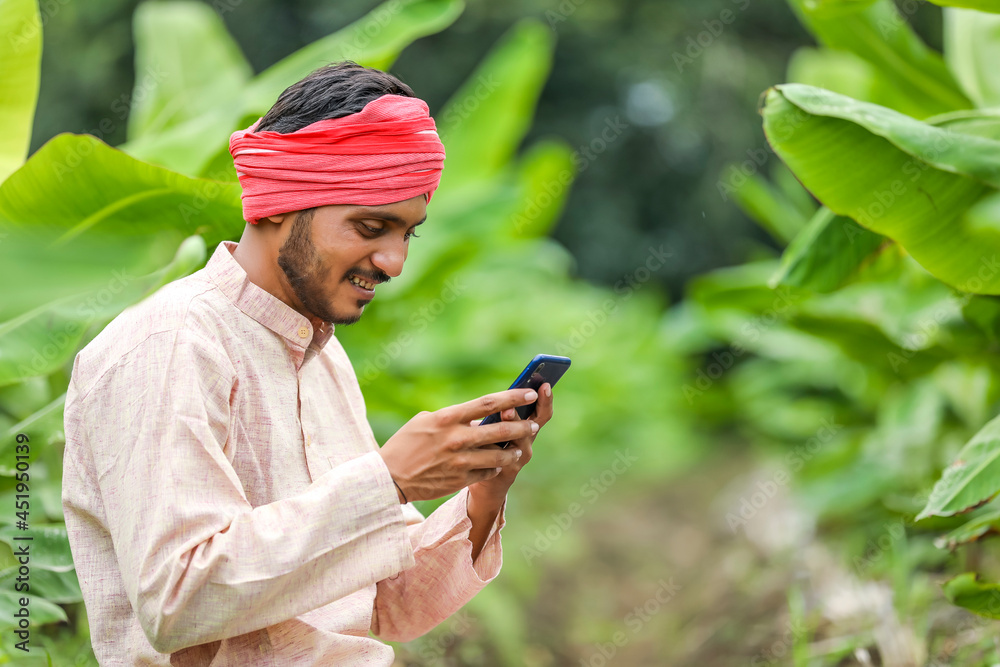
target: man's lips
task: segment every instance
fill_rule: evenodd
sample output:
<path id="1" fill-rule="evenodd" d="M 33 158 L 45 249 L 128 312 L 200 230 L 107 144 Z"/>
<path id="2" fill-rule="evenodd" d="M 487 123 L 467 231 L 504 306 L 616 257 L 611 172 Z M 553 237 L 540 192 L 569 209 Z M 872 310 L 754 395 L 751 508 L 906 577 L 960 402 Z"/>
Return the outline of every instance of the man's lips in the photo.
<path id="1" fill-rule="evenodd" d="M 374 288 L 378 283 L 378 281 L 369 280 L 356 275 L 353 275 L 348 278 L 348 282 L 352 284 L 353 287 L 367 297 L 372 297 L 374 294 Z"/>

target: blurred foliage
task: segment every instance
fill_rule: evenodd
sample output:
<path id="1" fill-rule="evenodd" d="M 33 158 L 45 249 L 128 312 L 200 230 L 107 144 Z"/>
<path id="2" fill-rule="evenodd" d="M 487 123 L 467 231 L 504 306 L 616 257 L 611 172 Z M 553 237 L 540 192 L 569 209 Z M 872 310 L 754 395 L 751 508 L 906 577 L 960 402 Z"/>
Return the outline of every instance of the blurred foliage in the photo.
<path id="1" fill-rule="evenodd" d="M 684 361 L 658 327 L 666 300 L 649 282 L 676 252 L 663 244 L 650 248 L 627 282 L 607 289 L 574 279 L 572 257 L 550 235 L 581 164 L 570 147 L 556 138 L 524 141 L 553 61 L 554 34 L 545 24 L 528 19 L 510 26 L 438 113 L 449 168 L 429 212 L 430 225 L 410 254 L 405 281 L 394 281 L 359 325 L 337 331 L 355 363 L 376 433 L 382 441 L 416 412 L 452 404 L 498 389 L 534 352 L 547 351 L 572 355 L 576 363 L 557 394 L 566 407 L 548 430 L 547 462 L 522 475 L 523 493 L 510 501 L 509 514 L 545 517 L 575 497 L 594 502 L 579 489 L 588 479 L 627 469 L 635 482 L 655 480 L 695 457 L 697 443 L 678 405 Z M 459 0 L 392 0 L 336 33 L 323 37 L 254 75 L 215 13 L 194 2 L 144 4 L 135 14 L 136 64 L 145 69 L 121 109 L 127 112 L 128 141 L 113 150 L 100 136 L 59 134 L 24 159 L 23 145 L 13 143 L 4 158 L 19 168 L 0 185 L 0 272 L 27 289 L 4 300 L 0 312 L 0 422 L 7 462 L 20 433 L 31 438 L 31 534 L 50 559 L 32 562 L 38 573 L 31 624 L 44 625 L 53 660 L 61 665 L 78 651 L 87 627 L 60 513 L 61 412 L 73 355 L 118 313 L 168 281 L 202 266 L 209 245 L 238 236 L 243 226 L 236 180 L 224 150 L 228 135 L 264 113 L 279 91 L 326 61 L 348 58 L 387 68 L 410 41 L 448 26 L 463 8 Z M 515 548 L 504 569 L 508 585 L 488 588 L 469 605 L 491 632 L 486 640 L 504 664 L 520 664 L 528 632 L 520 608 L 536 594 L 540 569 L 532 566 L 535 523 L 513 521 L 505 533 Z M 36 49 L 41 36 L 33 2 L 0 4 L 6 13 L 21 11 L 21 27 Z M 16 528 L 0 528 L 0 580 L 13 576 L 14 561 L 4 549 Z M 0 468 L 0 497 L 13 499 L 16 469 Z M 19 130 L 24 138 L 31 132 L 30 111 L 21 110 Z M 4 98 L 23 88 L 11 78 Z M 37 79 L 37 59 L 22 66 Z M 617 363 L 642 358 L 642 365 Z"/>
<path id="2" fill-rule="evenodd" d="M 377 437 L 382 442 L 412 415 L 503 388 L 536 351 L 569 355 L 575 363 L 556 391 L 558 414 L 509 501 L 503 576 L 469 603 L 481 636 L 453 651 L 454 623 L 398 649 L 406 660 L 515 665 L 580 662 L 579 645 L 609 641 L 616 606 L 588 589 L 576 597 L 593 608 L 566 612 L 552 627 L 531 626 L 532 613 L 554 603 L 544 595 L 563 572 L 591 558 L 580 532 L 564 529 L 568 507 L 598 505 L 625 465 L 631 493 L 651 495 L 701 457 L 719 452 L 775 465 L 796 496 L 782 539 L 794 547 L 814 523 L 858 579 L 891 582 L 892 608 L 882 614 L 908 629 L 912 652 L 906 659 L 874 623 L 845 626 L 824 619 L 815 595 L 796 584 L 777 603 L 792 622 L 805 627 L 784 645 L 797 664 L 834 665 L 870 648 L 889 664 L 918 664 L 930 654 L 990 665 L 981 646 L 943 653 L 934 604 L 938 597 L 994 618 L 1000 562 L 980 556 L 998 525 L 995 418 L 1000 408 L 999 150 L 1000 42 L 994 2 L 893 3 L 888 0 L 691 1 L 498 3 L 433 0 L 328 3 L 321 0 L 55 3 L 39 17 L 33 1 L 1 0 L 0 22 L 27 38 L 0 73 L 0 112 L 11 132 L 0 146 L 0 178 L 24 163 L 0 187 L 0 279 L 23 286 L 0 301 L 0 461 L 11 461 L 16 433 L 32 437 L 33 522 L 44 516 L 53 561 L 39 567 L 39 594 L 50 603 L 41 639 L 58 664 L 70 664 L 87 644 L 87 623 L 60 522 L 61 408 L 73 354 L 124 307 L 203 264 L 210 246 L 242 230 L 237 185 L 224 140 L 264 112 L 281 89 L 326 60 L 349 58 L 395 71 L 429 101 L 449 153 L 443 181 L 401 280 L 391 282 L 358 324 L 337 331 L 355 365 Z M 719 501 L 730 533 L 758 534 L 745 504 L 715 498 L 714 477 L 694 500 Z M 12 575 L 8 528 L 0 530 L 0 581 Z M 14 500 L 14 470 L 0 466 L 0 499 Z M 45 27 L 37 114 L 33 125 L 40 21 Z M 712 621 L 709 636 L 726 647 L 734 631 Z M 616 523 L 647 527 L 616 506 Z M 676 637 L 702 636 L 679 623 Z M 692 532 L 646 540 L 692 539 Z M 938 588 L 939 573 L 958 576 Z M 727 445 L 750 443 L 749 455 Z"/>
<path id="3" fill-rule="evenodd" d="M 392 69 L 425 98 L 438 122 L 445 122 L 440 110 L 510 25 L 524 17 L 536 17 L 555 37 L 553 68 L 544 86 L 526 143 L 552 136 L 564 139 L 588 164 L 579 172 L 553 236 L 574 256 L 573 274 L 612 286 L 642 262 L 650 246 L 666 245 L 677 250 L 672 260 L 651 279 L 678 298 L 687 279 L 705 270 L 742 261 L 754 247 L 771 241 L 716 191 L 723 165 L 767 144 L 751 112 L 762 89 L 780 80 L 787 56 L 808 37 L 782 3 L 727 0 L 664 2 L 657 0 L 559 0 L 496 2 L 473 0 L 452 27 L 411 44 Z M 132 22 L 139 0 L 101 0 L 87 3 L 59 2 L 45 18 L 42 85 L 32 151 L 60 131 L 88 132 L 114 146 L 125 142 L 136 125 L 129 107 L 146 96 L 148 86 L 164 69 L 152 69 L 134 50 Z M 288 55 L 326 36 L 330 26 L 346 26 L 376 5 L 375 0 L 291 0 L 204 0 L 225 24 L 254 72 L 261 72 Z M 628 126 L 604 146 L 601 134 L 615 121 Z M 936 14 L 919 9 L 916 18 L 933 30 Z M 736 18 L 718 34 L 720 11 L 731 10 Z M 224 60 L 232 48 L 221 47 L 203 57 Z M 235 79 L 219 85 L 220 95 Z"/>
<path id="4" fill-rule="evenodd" d="M 796 203 L 804 191 L 773 170 L 773 183 L 748 168 L 733 197 L 770 232 L 797 229 L 778 264 L 772 258 L 706 274 L 691 282 L 688 302 L 675 306 L 667 317 L 673 328 L 711 334 L 691 351 L 702 354 L 703 366 L 688 382 L 686 393 L 698 412 L 739 429 L 770 455 L 784 461 L 802 508 L 815 515 L 828 535 L 842 535 L 845 559 L 860 563 L 873 551 L 851 535 L 879 533 L 878 525 L 906 526 L 905 541 L 922 545 L 949 529 L 936 543 L 940 548 L 972 549 L 994 532 L 1000 472 L 994 462 L 1000 449 L 994 416 L 998 413 L 997 299 L 1000 292 L 998 186 L 1000 144 L 994 92 L 999 76 L 993 55 L 1000 44 L 999 15 L 954 6 L 943 11 L 944 54 L 927 46 L 908 21 L 913 4 L 888 1 L 789 0 L 790 5 L 821 46 L 799 49 L 789 60 L 788 83 L 771 87 L 762 98 L 763 127 L 771 148 L 820 205 L 806 225 Z M 894 575 L 900 583 L 893 610 L 904 623 L 920 627 L 931 614 L 927 603 L 914 607 L 903 590 L 944 569 L 952 575 L 980 559 L 945 558 L 923 549 Z M 998 619 L 996 586 L 968 572 L 945 583 L 943 592 L 955 605 Z M 891 642 L 876 632 L 874 639 L 855 634 L 857 645 L 880 654 L 885 664 L 924 664 L 932 643 L 917 636 L 910 659 L 893 658 Z M 1000 2 L 954 3 L 1000 13 Z M 960 664 L 993 664 L 989 659 L 967 657 Z M 878 576 L 856 565 L 854 576 Z M 993 560 L 982 563 L 996 579 Z"/>

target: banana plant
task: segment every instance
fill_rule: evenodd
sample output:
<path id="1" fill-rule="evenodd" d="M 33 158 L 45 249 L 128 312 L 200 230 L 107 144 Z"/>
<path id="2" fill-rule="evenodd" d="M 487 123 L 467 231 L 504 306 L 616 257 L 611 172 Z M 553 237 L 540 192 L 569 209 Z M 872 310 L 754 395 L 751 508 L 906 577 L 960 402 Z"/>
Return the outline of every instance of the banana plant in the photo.
<path id="1" fill-rule="evenodd" d="M 791 447 L 792 458 L 824 415 L 844 427 L 804 465 L 798 480 L 804 505 L 831 521 L 864 511 L 907 517 L 914 533 L 950 530 L 937 542 L 942 548 L 957 549 L 1000 532 L 995 499 L 1000 493 L 1000 442 L 998 422 L 1000 362 L 995 350 L 1000 332 L 1000 84 L 1000 1 L 943 1 L 943 54 L 924 45 L 903 14 L 909 4 L 880 0 L 789 0 L 789 5 L 818 43 L 798 50 L 788 64 L 788 81 L 763 93 L 760 107 L 767 143 L 783 164 L 771 169 L 774 184 L 755 174 L 738 187 L 733 198 L 784 247 L 780 258 L 711 273 L 692 283 L 685 314 L 712 334 L 713 341 L 699 350 L 706 364 L 721 340 L 740 352 L 741 362 L 719 382 L 725 399 L 694 404 L 711 415 L 727 400 L 739 405 L 735 417 L 759 441 Z M 943 593 L 952 603 L 991 618 L 1000 618 L 1000 588 L 969 571 L 945 583 Z M 768 327 L 756 324 L 775 310 L 776 294 L 789 303 Z M 794 205 L 805 189 L 815 201 L 812 209 Z M 781 181 L 786 167 L 801 185 Z"/>
<path id="2" fill-rule="evenodd" d="M 202 161 L 223 151 L 228 134 L 248 115 L 263 113 L 281 90 L 320 64 L 345 57 L 368 65 L 387 67 L 411 41 L 449 26 L 463 9 L 460 0 L 417 0 L 386 3 L 355 24 L 315 42 L 255 77 L 211 8 L 199 2 L 145 3 L 136 12 L 137 86 L 145 86 L 133 107 L 125 153 L 89 135 L 60 134 L 27 156 L 40 79 L 42 24 L 36 0 L 1 0 L 0 26 L 7 37 L 0 46 L 0 115 L 7 129 L 0 143 L 0 279 L 18 288 L 6 290 L 0 304 L 0 498 L 13 508 L 16 492 L 14 446 L 26 437 L 31 441 L 31 511 L 28 531 L 16 529 L 11 513 L 0 517 L 0 579 L 6 587 L 0 598 L 0 625 L 9 625 L 19 604 L 12 585 L 19 569 L 12 551 L 15 535 L 33 536 L 31 625 L 67 622 L 67 608 L 75 617 L 82 613 L 82 599 L 62 521 L 61 502 L 62 411 L 70 363 L 77 350 L 117 314 L 169 282 L 204 265 L 208 246 L 238 236 L 243 226 L 236 173 L 198 174 Z M 50 639 L 42 636 L 41 644 L 60 660 L 71 660 Z M 5 630 L 0 652 L 18 656 L 11 633 Z M 85 631 L 73 641 L 76 648 L 87 644 Z"/>

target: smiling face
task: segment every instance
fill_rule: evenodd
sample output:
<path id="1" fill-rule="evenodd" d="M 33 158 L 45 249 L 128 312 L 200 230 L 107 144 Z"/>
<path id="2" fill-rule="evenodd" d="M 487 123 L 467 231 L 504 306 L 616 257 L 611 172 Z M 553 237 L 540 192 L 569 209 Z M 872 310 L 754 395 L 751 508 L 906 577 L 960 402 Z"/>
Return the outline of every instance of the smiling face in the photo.
<path id="1" fill-rule="evenodd" d="M 278 252 L 277 264 L 281 269 L 288 302 L 305 316 L 343 325 L 356 323 L 361 316 L 365 305 L 374 298 L 377 285 L 400 275 L 407 255 L 409 242 L 416 226 L 422 223 L 426 216 L 426 199 L 423 194 L 405 201 L 378 206 L 335 205 L 322 207 L 288 216 L 282 224 L 293 225 Z"/>

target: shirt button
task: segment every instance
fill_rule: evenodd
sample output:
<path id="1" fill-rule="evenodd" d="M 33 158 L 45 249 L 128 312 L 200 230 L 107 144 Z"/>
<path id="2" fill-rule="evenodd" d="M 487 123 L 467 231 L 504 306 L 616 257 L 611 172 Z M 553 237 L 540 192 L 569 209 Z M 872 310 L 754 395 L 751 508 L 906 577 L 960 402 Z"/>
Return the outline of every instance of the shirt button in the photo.
<path id="1" fill-rule="evenodd" d="M 309 331 L 308 327 L 303 326 L 298 330 L 298 334 L 300 338 L 307 338 L 309 335 Z"/>

